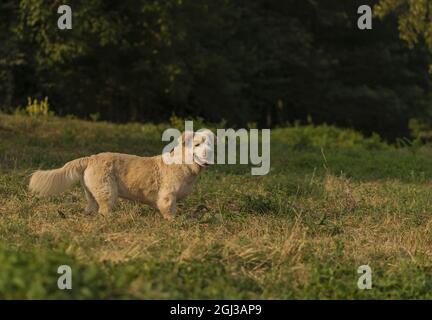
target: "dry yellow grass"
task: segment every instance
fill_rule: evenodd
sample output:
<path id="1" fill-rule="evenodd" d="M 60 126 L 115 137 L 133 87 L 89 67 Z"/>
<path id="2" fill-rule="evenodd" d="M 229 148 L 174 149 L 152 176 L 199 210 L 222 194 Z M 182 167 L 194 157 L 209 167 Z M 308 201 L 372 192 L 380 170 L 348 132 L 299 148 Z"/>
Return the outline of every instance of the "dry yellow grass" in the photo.
<path id="1" fill-rule="evenodd" d="M 138 203 L 121 201 L 108 218 L 84 213 L 85 200 L 79 186 L 64 194 L 45 199 L 37 199 L 28 193 L 26 187 L 29 173 L 38 167 L 51 168 L 79 155 L 103 151 L 119 151 L 140 154 L 154 154 L 161 145 L 157 138 L 162 128 L 134 125 L 117 127 L 110 124 L 91 124 L 74 120 L 30 120 L 26 118 L 1 116 L 3 129 L 0 145 L 0 242 L 9 249 L 50 256 L 51 252 L 63 253 L 85 269 L 94 267 L 114 282 L 109 289 L 103 287 L 104 280 L 88 283 L 84 281 L 81 285 L 100 288 L 90 293 L 77 292 L 74 297 L 103 297 L 105 291 L 111 297 L 166 298 L 427 298 L 432 287 L 432 238 L 431 185 L 428 180 L 412 174 L 412 168 L 400 168 L 396 153 L 410 166 L 411 159 L 425 178 L 432 170 L 432 163 L 427 155 L 413 155 L 404 151 L 378 151 L 369 163 L 384 162 L 395 170 L 377 178 L 363 167 L 369 156 L 364 149 L 327 152 L 325 168 L 320 150 L 293 151 L 286 157 L 287 144 L 272 144 L 272 172 L 266 177 L 251 177 L 248 169 L 240 166 L 211 168 L 201 177 L 193 194 L 179 206 L 180 216 L 173 222 L 167 222 L 156 211 Z M 357 288 L 357 267 L 369 264 L 373 271 L 373 289 L 364 291 Z M 70 137 L 69 131 L 84 139 L 85 143 Z M 352 153 L 364 158 L 355 163 Z M 339 166 L 345 169 L 350 175 L 340 174 Z M 107 271 L 104 266 L 107 262 L 114 266 Z M 30 127 L 34 132 L 30 138 L 26 133 Z M 10 129 L 19 134 L 10 135 Z"/>

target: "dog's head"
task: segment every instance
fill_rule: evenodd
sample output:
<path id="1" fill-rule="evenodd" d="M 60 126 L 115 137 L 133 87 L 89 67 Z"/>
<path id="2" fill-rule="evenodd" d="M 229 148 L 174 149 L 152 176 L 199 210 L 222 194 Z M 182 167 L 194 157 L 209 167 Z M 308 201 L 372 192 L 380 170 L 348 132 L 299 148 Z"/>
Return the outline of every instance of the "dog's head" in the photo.
<path id="1" fill-rule="evenodd" d="M 212 164 L 214 164 L 214 148 L 216 141 L 216 137 L 210 130 L 206 129 L 195 132 L 189 131 L 184 131 L 178 139 L 179 145 L 182 144 L 183 148 L 183 156 L 187 151 L 192 150 L 191 154 L 193 155 L 193 161 L 197 164 L 202 167 Z"/>

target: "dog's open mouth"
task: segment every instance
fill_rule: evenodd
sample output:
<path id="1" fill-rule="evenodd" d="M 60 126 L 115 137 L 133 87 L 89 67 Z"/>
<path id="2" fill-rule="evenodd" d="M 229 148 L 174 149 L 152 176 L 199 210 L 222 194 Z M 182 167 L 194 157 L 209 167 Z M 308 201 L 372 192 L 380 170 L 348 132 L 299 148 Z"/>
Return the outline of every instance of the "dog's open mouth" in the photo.
<path id="1" fill-rule="evenodd" d="M 199 166 L 204 167 L 208 166 L 211 164 L 199 158 L 198 156 L 194 155 L 195 164 L 196 162 Z"/>

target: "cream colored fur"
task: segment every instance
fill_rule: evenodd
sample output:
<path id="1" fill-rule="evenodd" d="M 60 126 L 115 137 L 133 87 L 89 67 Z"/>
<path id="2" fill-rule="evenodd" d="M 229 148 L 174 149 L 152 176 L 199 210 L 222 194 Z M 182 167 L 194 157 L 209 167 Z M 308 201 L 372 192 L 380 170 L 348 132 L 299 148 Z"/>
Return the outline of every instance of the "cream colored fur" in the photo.
<path id="1" fill-rule="evenodd" d="M 62 192 L 72 186 L 75 182 L 80 181 L 85 193 L 87 201 L 86 212 L 98 211 L 102 215 L 108 214 L 112 209 L 118 197 L 140 201 L 158 209 L 166 219 L 172 219 L 176 213 L 176 202 L 189 194 L 192 190 L 193 185 L 202 168 L 198 163 L 186 164 L 173 164 L 169 165 L 164 163 L 161 156 L 147 157 L 116 153 L 102 153 L 77 159 L 65 164 L 62 168 L 44 171 L 40 170 L 35 172 L 30 179 L 29 187 L 30 191 L 41 196 L 46 196 Z M 193 143 L 198 145 L 194 137 Z"/>

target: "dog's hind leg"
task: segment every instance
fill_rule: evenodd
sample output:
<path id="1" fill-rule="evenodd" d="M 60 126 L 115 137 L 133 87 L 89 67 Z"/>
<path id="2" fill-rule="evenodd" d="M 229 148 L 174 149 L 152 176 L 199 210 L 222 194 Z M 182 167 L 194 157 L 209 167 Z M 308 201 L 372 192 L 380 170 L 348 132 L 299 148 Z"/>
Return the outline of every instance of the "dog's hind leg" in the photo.
<path id="1" fill-rule="evenodd" d="M 84 190 L 85 195 L 87 202 L 87 204 L 85 210 L 86 213 L 90 213 L 97 212 L 99 207 L 95 199 L 85 184 L 84 180 L 85 179 L 81 178 L 81 185 Z"/>
<path id="2" fill-rule="evenodd" d="M 118 197 L 118 192 L 117 185 L 110 171 L 106 170 L 108 168 L 92 167 L 86 170 L 84 174 L 84 181 L 87 188 L 91 195 L 92 195 L 98 206 L 98 211 L 101 215 L 105 216 L 111 212 L 114 205 Z"/>

